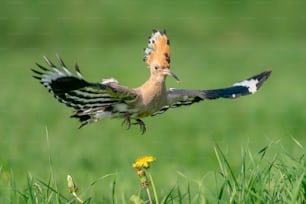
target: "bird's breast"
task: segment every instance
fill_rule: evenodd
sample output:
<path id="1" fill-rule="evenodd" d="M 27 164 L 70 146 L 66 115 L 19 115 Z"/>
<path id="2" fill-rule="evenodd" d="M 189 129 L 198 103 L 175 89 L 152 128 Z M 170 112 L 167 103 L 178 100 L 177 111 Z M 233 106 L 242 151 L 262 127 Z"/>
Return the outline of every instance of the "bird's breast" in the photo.
<path id="1" fill-rule="evenodd" d="M 143 91 L 135 105 L 135 107 L 137 110 L 137 116 L 135 117 L 146 117 L 151 115 L 155 112 L 161 109 L 166 103 L 166 93 L 164 90 L 158 89 L 148 90 Z"/>

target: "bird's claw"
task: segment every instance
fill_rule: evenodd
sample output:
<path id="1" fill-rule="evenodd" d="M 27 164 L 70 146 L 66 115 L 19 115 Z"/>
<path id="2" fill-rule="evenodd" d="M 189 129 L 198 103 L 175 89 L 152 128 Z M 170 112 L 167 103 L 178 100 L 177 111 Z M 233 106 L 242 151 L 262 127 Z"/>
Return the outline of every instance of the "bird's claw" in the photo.
<path id="1" fill-rule="evenodd" d="M 131 124 L 131 120 L 129 116 L 126 116 L 123 121 L 122 124 L 123 125 L 127 124 L 125 125 L 127 125 L 127 130 L 130 129 L 131 125 L 139 125 L 142 136 L 146 131 L 146 127 L 145 124 L 142 120 L 138 119 L 136 119 L 136 122 L 132 123 Z"/>
<path id="2" fill-rule="evenodd" d="M 141 133 L 142 135 L 146 132 L 146 128 L 145 124 L 142 120 L 138 119 L 137 118 L 135 123 L 132 124 L 138 124 L 140 128 Z"/>
<path id="3" fill-rule="evenodd" d="M 127 130 L 129 130 L 131 126 L 130 116 L 129 118 L 129 116 L 125 116 L 125 117 L 121 125 L 122 125 L 122 126 L 126 124 L 127 126 Z"/>

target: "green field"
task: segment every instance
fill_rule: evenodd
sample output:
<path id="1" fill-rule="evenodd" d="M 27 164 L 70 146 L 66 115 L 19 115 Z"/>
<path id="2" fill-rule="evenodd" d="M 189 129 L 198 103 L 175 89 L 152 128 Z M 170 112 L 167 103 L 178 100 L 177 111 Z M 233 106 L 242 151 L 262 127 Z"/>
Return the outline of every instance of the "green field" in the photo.
<path id="1" fill-rule="evenodd" d="M 0 94 L 0 203 L 63 203 L 73 199 L 67 189 L 66 176 L 72 175 L 78 186 L 80 196 L 89 203 L 128 203 L 131 196 L 140 192 L 143 200 L 147 199 L 132 164 L 139 156 L 152 155 L 157 158 L 151 169 L 160 202 L 170 194 L 169 203 L 217 203 L 219 197 L 221 203 L 249 203 L 254 195 L 253 203 L 305 203 L 306 185 L 304 156 L 306 144 L 306 96 L 305 92 L 306 60 L 306 4 L 302 1 L 255 1 L 251 2 L 235 1 L 155 1 L 92 1 L 35 1 L 7 0 L 0 3 L 0 81 L 1 85 Z M 46 55 L 54 62 L 56 52 L 62 57 L 69 68 L 78 63 L 85 78 L 94 82 L 114 76 L 121 84 L 136 87 L 147 79 L 149 72 L 142 60 L 148 37 L 153 28 L 166 29 L 171 42 L 171 68 L 184 82 L 178 85 L 171 77 L 167 83 L 168 87 L 192 89 L 210 89 L 224 87 L 268 69 L 274 70 L 271 77 L 257 94 L 233 100 L 206 101 L 192 106 L 170 110 L 162 115 L 144 119 L 147 126 L 147 134 L 141 135 L 137 126 L 128 130 L 121 126 L 121 120 L 105 120 L 78 130 L 78 121 L 69 118 L 73 111 L 59 103 L 33 78 L 30 69 L 35 67 L 35 62 L 45 64 L 41 56 Z M 226 187 L 242 182 L 256 176 L 258 184 L 246 183 L 234 193 Z M 272 192 L 284 192 L 291 196 L 278 197 Z M 282 181 L 283 191 L 279 190 L 277 181 Z M 248 189 L 253 189 L 251 195 L 243 194 Z M 227 169 L 228 176 L 222 176 Z M 265 190 L 265 186 L 269 186 L 270 191 Z M 221 198 L 219 192 L 224 188 Z"/>

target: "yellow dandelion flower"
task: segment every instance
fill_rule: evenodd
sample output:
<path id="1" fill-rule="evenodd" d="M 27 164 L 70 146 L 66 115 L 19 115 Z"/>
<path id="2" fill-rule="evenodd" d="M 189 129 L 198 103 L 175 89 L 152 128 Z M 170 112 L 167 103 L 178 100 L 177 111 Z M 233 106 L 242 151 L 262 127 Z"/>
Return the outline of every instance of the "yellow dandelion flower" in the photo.
<path id="1" fill-rule="evenodd" d="M 150 167 L 150 163 L 156 160 L 156 158 L 152 156 L 145 156 L 138 158 L 135 163 L 133 163 L 132 167 L 133 165 L 133 167 L 138 169 L 140 168 L 144 168 L 146 169 Z"/>

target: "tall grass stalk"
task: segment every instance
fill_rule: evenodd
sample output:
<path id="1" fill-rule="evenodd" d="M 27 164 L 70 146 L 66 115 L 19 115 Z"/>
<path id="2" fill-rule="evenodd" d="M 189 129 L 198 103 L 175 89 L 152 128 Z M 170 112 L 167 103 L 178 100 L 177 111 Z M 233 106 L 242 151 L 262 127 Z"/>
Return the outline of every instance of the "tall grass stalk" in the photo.
<path id="1" fill-rule="evenodd" d="M 305 202 L 306 182 L 305 174 L 306 170 L 305 165 L 305 153 L 298 157 L 295 157 L 290 154 L 278 154 L 274 155 L 270 158 L 266 158 L 267 152 L 271 146 L 271 143 L 263 148 L 255 155 L 249 152 L 244 152 L 243 151 L 241 169 L 237 174 L 230 164 L 229 158 L 226 157 L 224 153 L 218 145 L 215 148 L 215 152 L 219 165 L 220 171 L 220 175 L 223 181 L 221 186 L 220 186 L 218 199 L 219 203 L 227 202 L 232 203 L 301 203 Z"/>

